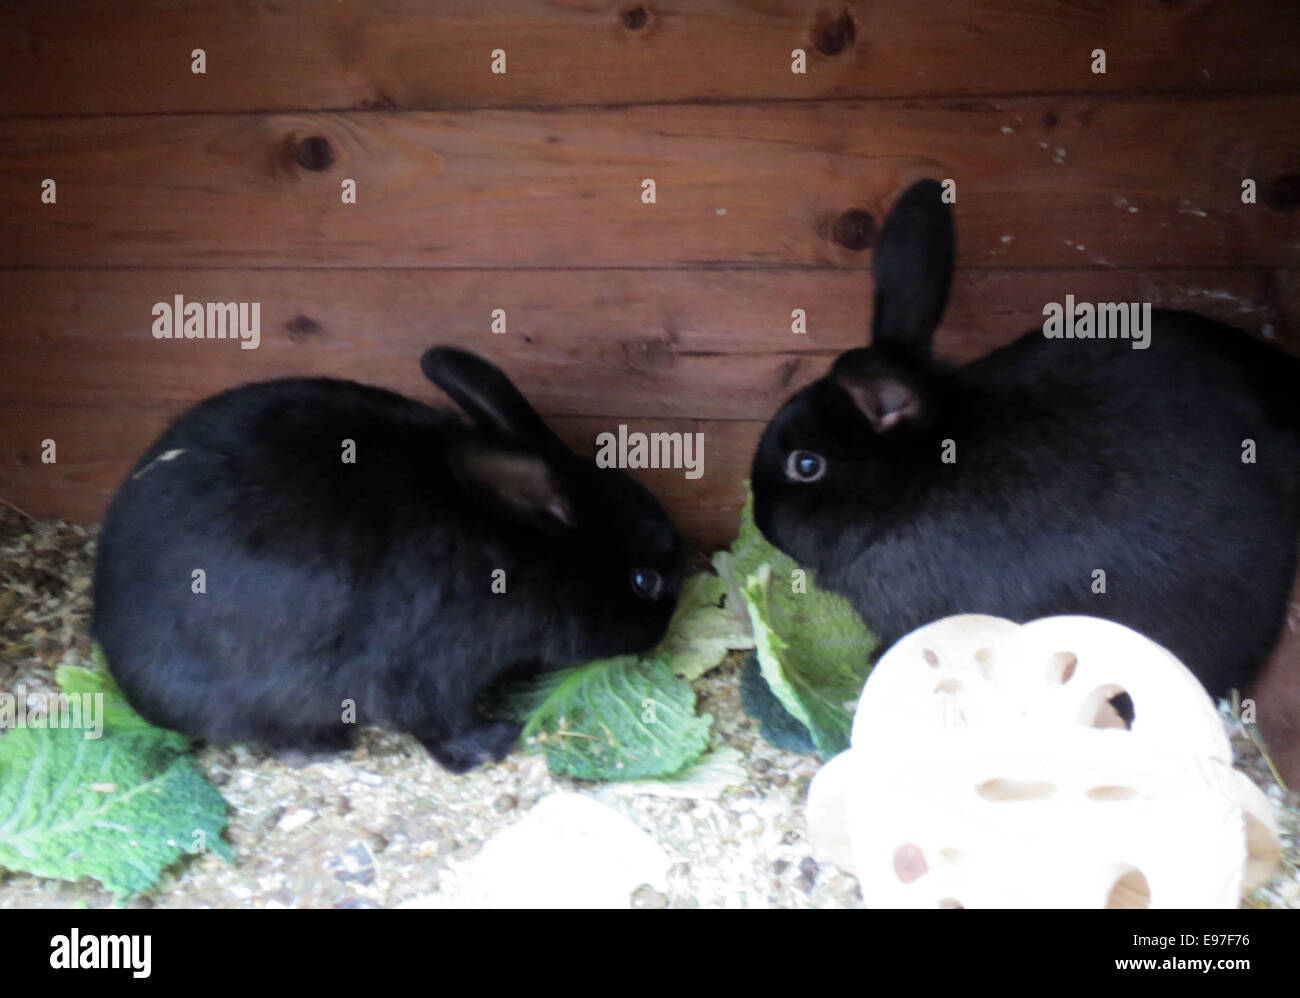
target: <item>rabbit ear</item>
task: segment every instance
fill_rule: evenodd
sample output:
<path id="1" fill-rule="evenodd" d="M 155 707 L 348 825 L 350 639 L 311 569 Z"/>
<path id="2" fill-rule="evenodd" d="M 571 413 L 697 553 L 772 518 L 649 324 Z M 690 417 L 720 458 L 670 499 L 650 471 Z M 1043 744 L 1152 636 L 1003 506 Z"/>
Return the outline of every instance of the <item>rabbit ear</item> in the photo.
<path id="1" fill-rule="evenodd" d="M 532 521 L 546 528 L 575 527 L 572 506 L 560 478 L 543 457 L 536 454 L 510 450 L 476 441 L 468 441 L 449 450 L 449 464 L 458 482 L 474 500 L 510 518 Z"/>
<path id="2" fill-rule="evenodd" d="M 827 378 L 828 383 L 845 395 L 866 419 L 876 433 L 883 433 L 907 423 L 915 423 L 926 414 L 927 407 L 923 399 L 922 381 L 909 366 L 883 357 L 875 349 L 860 348 L 845 353 L 838 358 Z"/>
<path id="3" fill-rule="evenodd" d="M 888 214 L 873 262 L 875 289 L 872 341 L 874 346 L 897 346 L 918 357 L 929 357 L 933 333 L 947 304 L 953 266 L 954 239 L 951 209 L 942 199 L 943 187 L 931 178 L 913 184 L 899 198 Z"/>
<path id="4" fill-rule="evenodd" d="M 543 445 L 554 446 L 558 441 L 531 405 L 500 369 L 472 353 L 452 347 L 432 347 L 421 358 L 421 368 L 426 377 L 440 387 L 466 412 L 480 429 L 493 436 L 509 442 L 532 446 Z"/>
<path id="5" fill-rule="evenodd" d="M 907 421 L 915 421 L 922 413 L 921 398 L 914 389 L 904 381 L 884 374 L 861 377 L 847 376 L 836 377 L 835 381 L 845 392 L 877 433 L 883 433 Z"/>

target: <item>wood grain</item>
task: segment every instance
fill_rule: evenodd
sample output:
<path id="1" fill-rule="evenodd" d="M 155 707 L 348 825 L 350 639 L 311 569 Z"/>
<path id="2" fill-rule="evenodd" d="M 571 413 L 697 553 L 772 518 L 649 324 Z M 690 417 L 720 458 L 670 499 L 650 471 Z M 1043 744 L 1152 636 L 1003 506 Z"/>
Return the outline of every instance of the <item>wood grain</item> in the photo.
<path id="1" fill-rule="evenodd" d="M 447 401 L 419 374 L 415 359 L 433 341 L 464 345 L 498 361 L 570 444 L 592 454 L 596 434 L 627 423 L 632 430 L 705 432 L 705 476 L 690 482 L 678 471 L 639 472 L 693 539 L 706 549 L 730 540 L 754 445 L 764 422 L 790 393 L 824 372 L 837 352 L 866 343 L 870 319 L 870 280 L 854 271 L 336 271 L 255 269 L 222 271 L 0 270 L 0 296 L 9 306 L 0 354 L 0 495 L 32 514 L 95 521 L 126 470 L 172 416 L 207 395 L 241 382 L 298 374 L 350 377 L 437 403 Z M 1042 304 L 1071 293 L 1081 300 L 1138 300 L 1200 311 L 1300 352 L 1300 301 L 1277 294 L 1300 283 L 1290 271 L 1017 271 L 959 271 L 935 349 L 956 361 L 973 358 L 1041 323 Z M 261 346 L 243 351 L 235 341 L 158 341 L 150 334 L 152 304 L 178 293 L 193 301 L 261 301 Z M 808 309 L 808 333 L 789 332 L 791 307 Z M 39 447 L 46 438 L 58 443 L 58 463 L 41 464 Z M 490 311 L 507 309 L 507 333 L 489 333 Z"/>
<path id="2" fill-rule="evenodd" d="M 0 7 L 0 114 L 457 107 L 1046 93 L 1214 92 L 1296 88 L 1300 83 L 1300 7 L 1287 1 L 1162 3 L 1125 0 L 924 0 L 827 4 L 819 0 L 653 0 L 572 0 L 568 2 L 444 0 L 277 0 L 132 0 L 67 0 Z M 808 52 L 808 73 L 791 73 L 791 51 L 799 47 Z M 507 74 L 491 73 L 491 52 L 499 47 L 507 52 Z M 192 49 L 207 52 L 207 74 L 191 73 Z M 1090 71 L 1095 48 L 1108 54 L 1105 74 Z"/>
<path id="3" fill-rule="evenodd" d="M 864 265 L 879 222 L 900 190 L 923 175 L 956 180 L 959 263 L 971 266 L 1300 267 L 1300 94 L 1184 100 L 1040 98 L 953 103 L 919 102 L 752 104 L 725 109 L 687 105 L 613 110 L 211 115 L 6 119 L 0 130 L 0 266 L 98 266 L 275 267 Z M 42 179 L 58 181 L 58 204 L 39 202 Z M 1260 203 L 1241 204 L 1243 178 L 1258 182 Z M 357 181 L 358 204 L 341 204 L 342 180 Z M 640 201 L 644 178 L 657 182 L 657 203 Z M 846 227 L 845 212 L 866 213 Z"/>
<path id="4" fill-rule="evenodd" d="M 872 286 L 867 273 L 846 270 L 572 271 L 434 270 L 403 271 L 197 270 L 0 270 L 0 298 L 8 303 L 0 355 L 0 398 L 32 404 L 178 408 L 232 384 L 290 375 L 340 376 L 380 384 L 418 398 L 434 392 L 418 371 L 416 359 L 432 343 L 451 343 L 481 352 L 502 365 L 545 415 L 766 420 L 786 396 L 823 372 L 837 353 L 869 342 Z M 1039 325 L 1047 301 L 1139 301 L 1200 311 L 1300 353 L 1300 300 L 1279 298 L 1277 290 L 1295 285 L 1292 271 L 1036 271 L 965 269 L 957 273 L 947 314 L 936 338 L 936 351 L 955 361 L 968 361 Z M 248 351 L 233 340 L 157 340 L 150 334 L 154 302 L 171 303 L 176 293 L 194 302 L 258 301 L 261 315 L 260 346 Z M 791 311 L 806 311 L 807 334 L 791 332 Z M 491 333 L 492 311 L 505 309 L 506 333 Z"/>

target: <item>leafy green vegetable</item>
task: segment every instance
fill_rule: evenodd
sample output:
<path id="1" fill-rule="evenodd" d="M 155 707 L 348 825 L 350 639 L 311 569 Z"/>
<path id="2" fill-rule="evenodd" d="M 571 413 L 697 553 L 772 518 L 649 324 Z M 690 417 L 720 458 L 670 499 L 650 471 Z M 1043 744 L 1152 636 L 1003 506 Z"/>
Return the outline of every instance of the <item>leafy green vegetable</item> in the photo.
<path id="1" fill-rule="evenodd" d="M 814 754 L 816 750 L 807 727 L 787 711 L 771 690 L 761 671 L 756 652 L 752 652 L 745 660 L 741 668 L 740 691 L 742 709 L 751 717 L 758 721 L 760 734 L 770 744 L 780 749 L 802 755 Z"/>
<path id="2" fill-rule="evenodd" d="M 877 642 L 847 600 L 816 587 L 811 573 L 765 540 L 753 520 L 753 495 L 747 484 L 738 537 L 729 550 L 716 553 L 712 561 L 727 587 L 727 605 L 746 615 L 755 635 L 759 669 L 776 701 L 806 730 L 818 754 L 825 759 L 846 747 L 852 717 L 842 704 L 856 699 L 869 671 L 868 661 Z M 804 741 L 777 712 L 777 706 L 751 683 L 747 690 L 742 680 L 742 703 L 760 722 L 762 733 L 774 744 L 797 751 Z M 795 579 L 802 579 L 801 592 L 795 591 Z"/>
<path id="3" fill-rule="evenodd" d="M 689 681 L 695 680 L 719 664 L 730 649 L 752 649 L 754 642 L 748 620 L 740 620 L 722 604 L 727 588 L 725 580 L 708 572 L 700 572 L 686 579 L 664 640 L 649 657 L 667 660 L 675 674 Z"/>
<path id="4" fill-rule="evenodd" d="M 183 856 L 206 848 L 229 859 L 229 847 L 220 836 L 226 825 L 226 803 L 218 791 L 208 783 L 187 750 L 189 744 L 183 735 L 151 726 L 132 710 L 105 669 L 101 652 L 95 648 L 93 669 L 64 665 L 55 673 L 65 694 L 102 694 L 103 735 L 87 739 L 85 730 L 64 728 L 24 728 L 11 730 L 0 739 L 0 867 L 69 881 L 91 876 L 121 898 L 137 894 L 153 886 L 165 870 Z"/>
<path id="5" fill-rule="evenodd" d="M 191 757 L 178 749 L 175 741 L 152 730 L 119 731 L 94 740 L 74 729 L 17 729 L 0 738 L 0 867 L 73 881 L 89 875 L 122 898 L 152 887 L 167 867 L 199 844 L 228 858 L 230 852 L 220 836 L 226 823 L 224 798 L 205 779 Z"/>
<path id="6" fill-rule="evenodd" d="M 754 646 L 747 619 L 742 625 L 722 604 L 726 583 L 706 571 L 687 578 L 662 643 L 645 657 L 625 656 L 593 662 L 577 668 L 543 674 L 528 682 L 512 684 L 489 694 L 488 707 L 526 721 L 524 738 L 543 750 L 552 773 L 584 779 L 625 780 L 652 778 L 678 773 L 695 761 L 708 745 L 711 717 L 694 715 L 694 695 L 689 683 L 720 663 L 729 650 Z"/>
<path id="7" fill-rule="evenodd" d="M 857 699 L 869 672 L 869 657 L 877 642 L 845 599 L 816 589 L 806 582 L 807 592 L 796 592 L 789 580 L 775 578 L 771 565 L 763 565 L 749 578 L 743 591 L 753 623 L 760 669 L 773 693 L 788 711 L 808 728 L 819 756 L 826 761 L 848 747 L 852 716 L 844 705 Z"/>
<path id="8" fill-rule="evenodd" d="M 827 759 L 846 747 L 852 718 L 844 704 L 857 698 L 867 674 L 875 640 L 845 599 L 818 589 L 796 562 L 765 541 L 753 521 L 751 493 L 746 500 L 736 543 L 712 558 L 718 577 L 703 572 L 687 579 L 663 642 L 644 660 L 629 655 L 549 674 L 493 692 L 489 704 L 526 722 L 524 737 L 545 752 L 552 773 L 586 779 L 625 780 L 679 776 L 707 748 L 711 718 L 694 716 L 694 695 L 688 683 L 717 665 L 729 650 L 757 647 L 758 673 L 742 685 L 742 702 L 751 713 L 758 711 L 762 734 L 781 747 L 812 751 Z M 655 717 L 652 723 L 641 722 L 642 715 Z"/>
<path id="9" fill-rule="evenodd" d="M 64 664 L 56 669 L 55 678 L 62 690 L 70 695 L 88 693 L 92 695 L 102 694 L 102 716 L 105 728 L 117 731 L 136 730 L 150 730 L 171 735 L 183 746 L 186 742 L 184 736 L 174 732 L 167 732 L 151 725 L 130 706 L 109 672 L 101 649 L 96 643 L 92 649 L 92 668 Z"/>
<path id="10" fill-rule="evenodd" d="M 677 773 L 658 778 L 614 784 L 613 789 L 622 796 L 646 795 L 677 798 L 718 799 L 728 788 L 745 783 L 747 773 L 742 763 L 744 756 L 740 751 L 729 746 L 723 746 L 709 751 L 694 763 Z"/>
<path id="11" fill-rule="evenodd" d="M 695 695 L 689 684 L 673 675 L 671 669 L 660 659 L 642 661 L 634 656 L 621 656 L 570 669 L 546 673 L 527 683 L 514 684 L 497 692 L 494 704 L 514 716 L 527 719 L 522 737 L 544 751 L 551 773 L 592 780 L 649 778 L 676 773 L 699 757 L 707 746 L 712 717 L 695 715 Z"/>
<path id="12" fill-rule="evenodd" d="M 713 565 L 726 586 L 726 605 L 742 627 L 749 631 L 751 622 L 743 590 L 749 578 L 764 564 L 770 565 L 777 576 L 787 578 L 799 566 L 794 560 L 766 541 L 753 521 L 753 494 L 746 481 L 746 498 L 742 511 L 737 539 L 728 550 L 716 552 L 712 559 Z"/>

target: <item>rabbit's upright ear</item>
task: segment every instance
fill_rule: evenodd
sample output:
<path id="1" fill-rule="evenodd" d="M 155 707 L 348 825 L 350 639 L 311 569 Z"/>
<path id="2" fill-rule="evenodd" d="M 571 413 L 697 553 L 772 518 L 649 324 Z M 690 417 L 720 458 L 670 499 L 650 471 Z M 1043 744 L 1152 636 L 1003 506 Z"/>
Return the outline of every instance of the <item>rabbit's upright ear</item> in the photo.
<path id="1" fill-rule="evenodd" d="M 553 447 L 559 443 L 531 405 L 500 369 L 472 353 L 454 347 L 432 347 L 421 357 L 421 368 L 426 377 L 437 385 L 453 399 L 483 432 L 507 442 L 532 447 L 542 445 Z"/>
<path id="2" fill-rule="evenodd" d="M 545 459 L 537 454 L 508 449 L 480 441 L 467 441 L 452 448 L 449 453 L 449 465 L 459 484 L 476 503 L 510 519 L 529 521 L 548 530 L 560 526 L 571 528 L 575 525 L 571 502 L 560 477 Z"/>
<path id="3" fill-rule="evenodd" d="M 860 348 L 846 352 L 838 358 L 825 382 L 834 392 L 843 393 L 878 435 L 899 427 L 924 423 L 931 417 L 930 406 L 924 380 L 915 369 L 882 356 L 876 349 Z"/>
<path id="4" fill-rule="evenodd" d="M 953 223 L 950 206 L 942 200 L 943 189 L 937 180 L 923 179 L 906 190 L 890 210 L 872 263 L 875 288 L 872 346 L 898 347 L 917 358 L 929 358 L 933 332 L 941 319 L 948 297 L 953 267 L 954 247 Z"/>

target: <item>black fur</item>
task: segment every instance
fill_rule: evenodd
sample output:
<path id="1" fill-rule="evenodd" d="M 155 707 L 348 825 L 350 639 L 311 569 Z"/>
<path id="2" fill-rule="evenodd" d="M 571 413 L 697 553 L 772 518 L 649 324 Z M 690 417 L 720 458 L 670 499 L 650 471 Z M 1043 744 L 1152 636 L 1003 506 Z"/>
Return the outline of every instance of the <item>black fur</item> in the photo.
<path id="1" fill-rule="evenodd" d="M 1149 635 L 1181 658 L 1215 696 L 1241 685 L 1266 658 L 1284 621 L 1300 528 L 1300 363 L 1224 325 L 1186 312 L 1154 311 L 1149 349 L 1133 349 L 1130 340 L 1048 340 L 1040 329 L 956 371 L 930 359 L 930 340 L 946 297 L 952 258 L 952 226 L 935 181 L 922 181 L 903 196 L 887 221 L 877 255 L 874 345 L 840 355 L 830 373 L 790 398 L 766 428 L 751 469 L 756 523 L 770 541 L 815 571 L 819 582 L 846 595 L 882 639 L 882 649 L 924 622 L 955 613 L 988 613 L 1023 621 L 1050 614 L 1075 613 L 1111 618 Z M 794 481 L 786 473 L 787 456 L 798 449 L 824 456 L 824 474 L 813 482 Z M 1092 592 L 1093 570 L 1106 571 L 1106 594 Z M 1242 443 L 1255 440 L 1256 464 L 1242 463 Z M 955 464 L 940 461 L 944 440 L 956 442 Z"/>
<path id="2" fill-rule="evenodd" d="M 215 742 L 251 741 L 279 751 L 315 752 L 345 748 L 357 724 L 380 724 L 414 734 L 443 766 L 458 772 L 511 751 L 519 725 L 477 715 L 474 697 L 496 679 L 654 647 L 665 631 L 685 571 L 681 541 L 656 499 L 621 471 L 598 469 L 563 446 L 499 369 L 464 351 L 435 347 L 422 358 L 422 369 L 471 415 L 474 424 L 382 389 L 333 379 L 289 379 L 242 386 L 208 399 L 182 415 L 142 457 L 111 503 L 100 535 L 92 630 L 128 699 L 149 721 Z M 662 574 L 657 600 L 636 595 L 628 578 L 639 567 Z M 190 591 L 195 569 L 206 573 L 206 595 Z M 344 700 L 356 703 L 356 725 L 343 723 Z M 505 570 L 506 594 L 491 591 L 496 569 Z M 344 440 L 355 441 L 356 463 L 342 461 Z"/>

